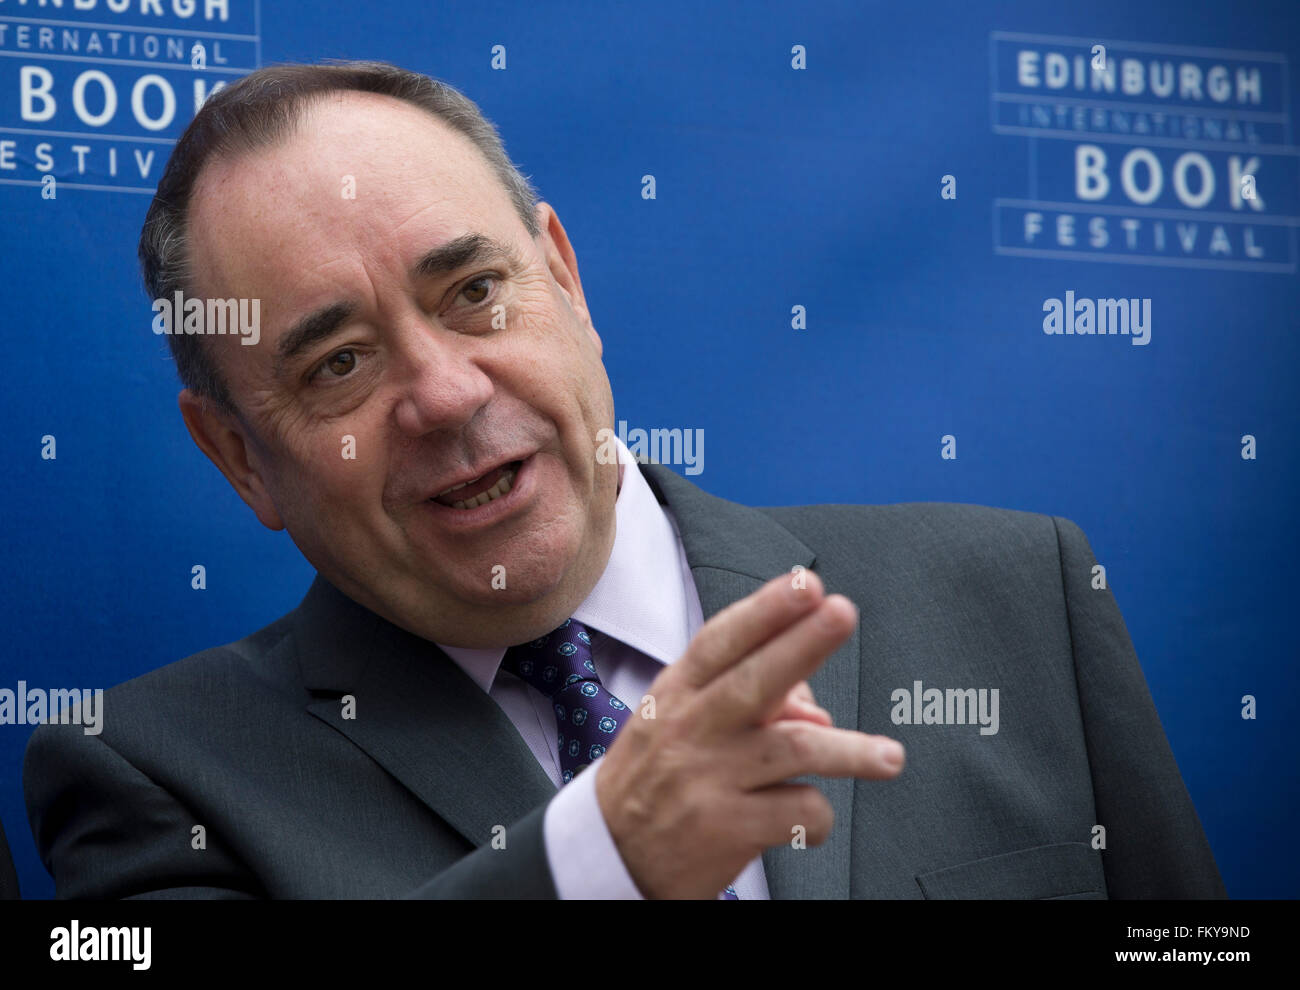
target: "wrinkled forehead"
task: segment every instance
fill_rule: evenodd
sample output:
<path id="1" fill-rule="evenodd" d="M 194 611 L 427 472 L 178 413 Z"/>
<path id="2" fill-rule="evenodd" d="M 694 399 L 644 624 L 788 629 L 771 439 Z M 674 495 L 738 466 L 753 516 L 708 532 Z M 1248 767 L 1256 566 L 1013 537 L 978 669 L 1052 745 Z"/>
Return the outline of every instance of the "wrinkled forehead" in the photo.
<path id="1" fill-rule="evenodd" d="M 189 248 L 197 293 L 212 296 L 286 296 L 294 291 L 294 282 L 315 267 L 342 264 L 350 256 L 363 256 L 368 264 L 397 271 L 433 247 L 468 231 L 517 240 L 526 234 L 504 187 L 472 141 L 423 109 L 384 95 L 348 92 L 331 94 L 304 107 L 292 132 L 270 144 L 220 157 L 207 164 L 196 184 L 188 215 Z"/>

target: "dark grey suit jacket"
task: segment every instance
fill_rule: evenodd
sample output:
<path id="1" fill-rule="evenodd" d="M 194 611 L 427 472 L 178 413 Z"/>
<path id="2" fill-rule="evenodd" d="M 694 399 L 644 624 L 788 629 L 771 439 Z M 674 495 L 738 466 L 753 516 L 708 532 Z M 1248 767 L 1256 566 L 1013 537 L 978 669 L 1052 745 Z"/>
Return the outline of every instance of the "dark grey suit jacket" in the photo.
<path id="1" fill-rule="evenodd" d="M 0 900 L 11 899 L 19 899 L 20 895 L 19 887 L 6 838 L 2 825 L 0 825 Z"/>
<path id="2" fill-rule="evenodd" d="M 907 767 L 894 782 L 819 781 L 836 811 L 833 835 L 822 847 L 769 849 L 762 858 L 773 898 L 1196 898 L 1225 896 L 1215 863 L 1167 743 L 1112 593 L 1090 587 L 1094 558 L 1082 531 L 1062 518 L 965 505 L 823 506 L 754 509 L 710 496 L 664 467 L 641 465 L 655 493 L 676 517 L 706 618 L 799 563 L 859 605 L 860 627 L 810 682 L 837 724 L 898 737 L 908 749 Z M 542 814 L 556 790 L 502 710 L 437 648 L 381 619 L 318 578 L 297 610 L 243 640 L 194 655 L 106 692 L 102 735 L 88 736 L 76 725 L 42 725 L 28 743 L 24 779 L 31 828 L 60 897 L 263 897 L 280 898 L 555 897 L 542 835 Z M 999 732 L 983 736 L 974 725 L 894 725 L 890 693 L 919 681 L 929 688 L 999 688 Z M 340 698 L 355 696 L 355 719 L 343 719 Z M 1093 849 L 1094 825 L 1105 827 L 1105 849 Z M 491 843 L 497 825 L 506 825 L 504 850 Z"/>

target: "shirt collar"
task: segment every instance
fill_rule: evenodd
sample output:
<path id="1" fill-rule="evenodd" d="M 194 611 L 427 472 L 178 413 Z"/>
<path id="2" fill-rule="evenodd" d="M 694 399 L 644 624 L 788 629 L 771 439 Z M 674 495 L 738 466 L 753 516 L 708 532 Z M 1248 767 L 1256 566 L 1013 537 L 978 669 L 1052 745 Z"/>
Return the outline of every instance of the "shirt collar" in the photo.
<path id="1" fill-rule="evenodd" d="M 616 436 L 621 479 L 616 499 L 616 534 L 611 554 L 601 577 L 573 614 L 573 618 L 667 665 L 683 653 L 689 641 L 688 604 L 677 534 L 671 519 L 650 488 L 622 440 Z M 475 649 L 438 645 L 484 692 L 489 692 L 506 651 L 505 647 Z"/>

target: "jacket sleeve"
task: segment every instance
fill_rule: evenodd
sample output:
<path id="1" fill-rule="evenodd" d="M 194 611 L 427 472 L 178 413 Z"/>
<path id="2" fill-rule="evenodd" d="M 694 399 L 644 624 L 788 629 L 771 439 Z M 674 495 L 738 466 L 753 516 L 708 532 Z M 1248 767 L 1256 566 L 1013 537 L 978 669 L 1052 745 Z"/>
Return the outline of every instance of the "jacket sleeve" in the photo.
<path id="1" fill-rule="evenodd" d="M 1113 898 L 1223 898 L 1227 896 L 1211 851 L 1161 725 L 1125 624 L 1111 591 L 1092 587 L 1095 558 L 1084 533 L 1071 521 L 1054 516 L 1080 705 L 1099 825 L 1105 826 L 1105 846 L 1102 857 L 1109 895 Z"/>
<path id="2" fill-rule="evenodd" d="M 0 900 L 20 899 L 20 892 L 17 877 L 2 824 L 0 824 Z"/>
<path id="3" fill-rule="evenodd" d="M 49 724 L 38 727 L 29 741 L 24 760 L 24 787 L 30 825 L 41 860 L 54 878 L 57 899 L 246 899 L 268 897 L 260 881 L 220 836 L 209 829 L 203 851 L 192 849 L 189 839 L 195 816 L 178 798 L 146 776 L 98 736 L 85 734 L 81 725 Z M 545 804 L 511 826 L 506 850 L 481 847 L 421 884 L 414 877 L 408 898 L 556 898 L 544 847 L 542 826 Z"/>
<path id="4" fill-rule="evenodd" d="M 261 896 L 257 881 L 215 834 L 205 836 L 206 847 L 197 851 L 191 844 L 192 815 L 176 798 L 127 761 L 98 736 L 85 734 L 81 725 L 47 723 L 35 729 L 25 752 L 23 780 L 29 821 L 40 858 L 55 881 L 56 899 L 245 899 Z"/>
<path id="5" fill-rule="evenodd" d="M 508 828 L 509 842 L 504 849 L 495 849 L 489 844 L 480 847 L 405 896 L 409 899 L 556 899 L 557 895 L 546 855 L 543 824 L 547 805 L 541 805 Z"/>

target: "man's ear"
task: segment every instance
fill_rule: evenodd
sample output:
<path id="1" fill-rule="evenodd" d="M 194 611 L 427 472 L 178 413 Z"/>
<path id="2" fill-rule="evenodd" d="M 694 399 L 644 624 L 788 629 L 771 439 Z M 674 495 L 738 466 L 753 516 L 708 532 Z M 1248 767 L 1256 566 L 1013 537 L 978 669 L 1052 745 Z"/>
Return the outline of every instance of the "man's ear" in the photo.
<path id="1" fill-rule="evenodd" d="M 250 462 L 242 424 L 235 417 L 215 408 L 212 402 L 184 388 L 179 394 L 178 403 L 184 421 L 194 442 L 222 473 L 240 496 L 266 527 L 277 531 L 285 528 L 258 471 Z"/>
<path id="2" fill-rule="evenodd" d="M 537 218 L 541 233 L 542 246 L 550 272 L 568 300 L 570 306 L 594 339 L 598 352 L 602 351 L 602 344 L 592 322 L 581 284 L 576 256 L 558 215 L 550 204 L 543 201 L 537 204 Z"/>

